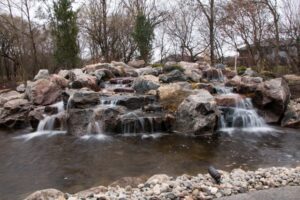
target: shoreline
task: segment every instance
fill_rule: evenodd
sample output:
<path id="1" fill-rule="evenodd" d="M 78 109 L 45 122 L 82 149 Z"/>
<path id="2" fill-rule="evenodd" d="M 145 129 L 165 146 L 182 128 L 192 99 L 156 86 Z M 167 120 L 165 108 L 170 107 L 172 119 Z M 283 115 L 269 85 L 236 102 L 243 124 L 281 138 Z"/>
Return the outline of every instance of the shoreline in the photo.
<path id="1" fill-rule="evenodd" d="M 126 186 L 127 187 L 113 186 L 101 186 L 92 188 L 73 194 L 64 193 L 54 189 L 42 190 L 36 192 L 27 197 L 26 200 L 32 200 L 41 196 L 45 197 L 50 196 L 55 199 L 64 200 L 77 200 L 81 199 L 92 200 L 105 200 L 146 199 L 152 200 L 157 199 L 168 199 L 172 200 L 179 199 L 191 200 L 196 199 L 213 199 L 237 194 L 246 193 L 253 191 L 263 190 L 288 186 L 300 186 L 300 166 L 293 168 L 282 167 L 260 168 L 254 171 L 245 171 L 241 169 L 235 169 L 229 172 L 218 170 L 222 176 L 220 185 L 216 183 L 209 174 L 199 174 L 196 176 L 185 175 L 174 177 L 168 176 L 164 174 L 158 174 L 151 177 L 144 183 L 140 184 L 136 187 Z"/>

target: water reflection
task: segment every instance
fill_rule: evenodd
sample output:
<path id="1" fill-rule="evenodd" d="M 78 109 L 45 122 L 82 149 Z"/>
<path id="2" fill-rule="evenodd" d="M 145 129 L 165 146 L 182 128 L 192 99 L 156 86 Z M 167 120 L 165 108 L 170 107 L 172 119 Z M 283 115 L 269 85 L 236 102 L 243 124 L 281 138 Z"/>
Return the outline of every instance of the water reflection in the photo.
<path id="1" fill-rule="evenodd" d="M 25 134 L 16 133 L 10 134 L 0 133 L 0 193 L 1 199 L 19 199 L 36 190 L 47 188 L 56 188 L 68 192 L 74 192 L 102 184 L 106 185 L 125 176 L 140 176 L 145 175 L 150 176 L 156 173 L 166 173 L 170 175 L 180 175 L 184 173 L 195 174 L 206 171 L 208 165 L 212 164 L 221 169 L 228 170 L 238 167 L 242 167 L 246 169 L 254 169 L 259 167 L 280 166 L 292 166 L 299 165 L 300 155 L 300 134 L 291 130 L 286 130 L 276 128 L 276 134 L 255 134 L 241 130 L 235 130 L 230 133 L 220 132 L 218 137 L 210 138 L 199 138 L 165 134 L 160 133 L 149 135 L 140 134 L 133 137 L 115 136 L 95 136 L 87 138 L 77 138 L 65 135 L 41 135 L 25 142 L 26 138 L 18 137 Z"/>

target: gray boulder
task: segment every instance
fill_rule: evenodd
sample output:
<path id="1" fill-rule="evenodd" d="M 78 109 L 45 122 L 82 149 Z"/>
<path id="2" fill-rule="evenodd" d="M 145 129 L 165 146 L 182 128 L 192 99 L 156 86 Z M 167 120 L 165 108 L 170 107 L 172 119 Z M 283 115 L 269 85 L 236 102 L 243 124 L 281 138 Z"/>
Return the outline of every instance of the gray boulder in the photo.
<path id="1" fill-rule="evenodd" d="M 292 99 L 288 105 L 287 109 L 281 122 L 281 126 L 285 127 L 294 128 L 300 128 L 300 98 L 294 100 L 293 101 Z"/>
<path id="2" fill-rule="evenodd" d="M 47 79 L 49 76 L 49 71 L 46 69 L 41 69 L 41 71 L 40 69 L 38 73 L 34 78 L 34 80 L 45 79 Z"/>
<path id="3" fill-rule="evenodd" d="M 216 124 L 217 120 L 216 103 L 213 96 L 209 92 L 205 90 L 199 90 L 197 94 L 189 96 L 182 102 L 178 108 L 176 118 L 176 126 L 175 130 L 179 132 L 179 133 L 197 135 L 209 135 L 213 134 Z"/>
<path id="4" fill-rule="evenodd" d="M 134 80 L 132 88 L 138 93 L 144 93 L 151 90 L 155 90 L 159 88 L 159 79 L 157 77 L 150 75 L 144 75 L 146 76 L 141 76 Z"/>
<path id="5" fill-rule="evenodd" d="M 159 76 L 159 81 L 161 81 L 163 83 L 170 83 L 175 82 L 186 81 L 187 79 L 186 75 L 182 72 L 179 70 L 174 70 L 172 71 L 167 74 L 163 74 Z"/>

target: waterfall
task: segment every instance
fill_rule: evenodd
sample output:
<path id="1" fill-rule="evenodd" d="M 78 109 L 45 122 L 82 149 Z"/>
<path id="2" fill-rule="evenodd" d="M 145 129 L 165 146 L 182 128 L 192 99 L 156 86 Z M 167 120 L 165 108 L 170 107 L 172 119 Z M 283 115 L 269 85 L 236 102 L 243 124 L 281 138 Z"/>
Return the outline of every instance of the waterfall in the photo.
<path id="1" fill-rule="evenodd" d="M 55 128 L 55 121 L 64 111 L 64 104 L 62 100 L 61 102 L 59 102 L 50 106 L 57 109 L 57 114 L 51 115 L 44 115 L 44 119 L 42 119 L 39 123 L 37 130 L 38 132 L 43 131 L 53 131 Z"/>
<path id="2" fill-rule="evenodd" d="M 227 94 L 230 98 L 234 98 L 234 105 L 228 106 L 220 106 L 219 109 L 223 112 L 219 119 L 219 127 L 221 131 L 231 130 L 236 129 L 243 129 L 243 131 L 249 131 L 254 129 L 258 131 L 270 131 L 271 129 L 266 123 L 262 117 L 258 115 L 254 107 L 250 98 L 244 98 L 238 94 L 232 93 L 232 88 L 218 87 L 216 89 L 219 94 L 226 96 Z"/>
<path id="3" fill-rule="evenodd" d="M 100 105 L 110 105 L 108 106 L 113 107 L 117 106 L 117 105 L 119 101 L 118 99 L 111 99 L 113 100 L 105 99 L 100 99 Z"/>
<path id="4" fill-rule="evenodd" d="M 155 121 L 155 117 L 146 116 L 148 117 L 143 116 L 141 117 L 136 114 L 137 113 L 131 112 L 124 116 L 124 118 L 121 123 L 122 123 L 122 133 L 130 135 L 131 134 L 145 133 L 149 133 L 151 134 L 155 132 L 156 130 L 155 124 L 156 125 Z"/>
<path id="5" fill-rule="evenodd" d="M 65 134 L 66 132 L 67 131 L 59 130 L 55 130 L 55 121 L 65 112 L 63 100 L 62 102 L 59 102 L 50 106 L 57 109 L 57 114 L 51 115 L 44 115 L 44 119 L 40 120 L 39 124 L 38 125 L 37 131 L 32 133 L 27 134 L 15 137 L 17 139 L 23 139 L 26 141 L 28 141 L 34 138 L 42 136 L 46 136 L 49 137 L 60 134 Z M 59 128 L 62 129 L 62 127 Z"/>

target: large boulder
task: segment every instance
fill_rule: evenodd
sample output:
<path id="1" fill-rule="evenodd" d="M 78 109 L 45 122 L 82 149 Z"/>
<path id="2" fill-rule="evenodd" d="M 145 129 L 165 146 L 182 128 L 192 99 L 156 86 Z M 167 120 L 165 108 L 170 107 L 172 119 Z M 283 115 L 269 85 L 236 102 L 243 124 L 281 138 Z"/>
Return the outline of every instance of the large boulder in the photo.
<path id="1" fill-rule="evenodd" d="M 146 64 L 144 60 L 135 60 L 131 61 L 127 64 L 130 66 L 136 68 L 141 68 L 145 67 L 145 63 Z"/>
<path id="2" fill-rule="evenodd" d="M 49 76 L 49 71 L 46 69 L 41 69 L 41 71 L 40 69 L 38 73 L 34 78 L 35 81 L 41 79 L 47 79 Z"/>
<path id="3" fill-rule="evenodd" d="M 7 101 L 0 109 L 0 126 L 10 128 L 23 128 L 23 127 L 28 125 L 28 114 L 31 110 L 31 106 L 28 100 L 24 99 L 12 99 L 14 100 Z"/>
<path id="4" fill-rule="evenodd" d="M 148 75 L 159 76 L 162 72 L 162 68 L 158 67 L 154 68 L 149 66 L 148 67 L 136 69 L 136 72 L 140 75 L 138 76 L 144 75 Z"/>
<path id="5" fill-rule="evenodd" d="M 217 120 L 216 103 L 213 96 L 209 92 L 205 90 L 199 90 L 197 94 L 188 96 L 180 105 L 178 108 L 176 118 L 176 129 L 179 133 L 197 135 L 210 135 L 214 132 L 216 125 Z"/>
<path id="6" fill-rule="evenodd" d="M 182 62 L 184 61 L 180 62 L 179 61 L 178 65 L 181 66 L 182 69 L 184 69 L 183 72 L 187 78 L 189 80 L 195 82 L 200 82 L 200 81 L 202 77 L 202 72 L 199 68 L 199 64 L 198 63 Z"/>
<path id="7" fill-rule="evenodd" d="M 68 102 L 68 108 L 76 108 L 80 109 L 89 108 L 98 105 L 100 102 L 100 94 L 96 92 L 93 91 L 79 90 L 80 91 L 76 91 L 68 95 L 70 96 Z"/>
<path id="8" fill-rule="evenodd" d="M 24 199 L 27 200 L 65 200 L 65 196 L 64 193 L 58 190 L 54 189 L 47 189 L 43 190 L 37 191 L 33 193 Z"/>
<path id="9" fill-rule="evenodd" d="M 165 109 L 171 112 L 175 112 L 176 111 L 178 107 L 186 97 L 196 92 L 194 91 L 193 91 L 191 87 L 188 83 L 184 82 L 178 82 L 176 83 L 161 85 L 158 89 L 158 91 L 159 101 L 163 107 Z"/>
<path id="10" fill-rule="evenodd" d="M 2 107 L 6 102 L 16 99 L 24 98 L 24 94 L 19 94 L 21 93 L 11 90 L 1 90 L 0 93 L 0 107 Z"/>
<path id="11" fill-rule="evenodd" d="M 187 79 L 186 75 L 182 72 L 179 70 L 174 70 L 170 72 L 169 73 L 160 75 L 159 77 L 159 81 L 161 81 L 163 83 L 170 83 L 175 82 L 186 81 Z"/>
<path id="12" fill-rule="evenodd" d="M 288 74 L 290 75 L 285 75 L 284 78 L 288 84 L 288 85 L 290 89 L 291 95 L 291 99 L 295 99 L 300 98 L 300 76 L 299 76 L 292 74 Z"/>
<path id="13" fill-rule="evenodd" d="M 66 125 L 67 125 L 67 130 L 68 134 L 73 135 L 78 137 L 83 136 L 88 134 L 88 129 L 90 122 L 92 122 L 93 119 L 94 109 L 93 107 L 85 109 L 80 109 L 76 108 L 68 109 Z"/>
<path id="14" fill-rule="evenodd" d="M 138 93 L 144 93 L 151 90 L 155 90 L 159 88 L 159 81 L 158 77 L 151 75 L 143 75 L 145 76 L 141 76 L 134 80 L 132 88 Z"/>
<path id="15" fill-rule="evenodd" d="M 300 128 L 300 98 L 294 100 L 293 101 L 292 99 L 288 105 L 287 109 L 281 122 L 281 124 L 283 127 L 296 128 Z"/>
<path id="16" fill-rule="evenodd" d="M 54 103 L 58 101 L 61 95 L 62 91 L 62 86 L 58 85 L 56 81 L 52 82 L 51 80 L 45 79 L 39 79 L 38 81 L 32 82 L 28 81 L 26 91 L 25 93 L 28 99 L 33 103 L 37 105 L 49 105 Z"/>
<path id="17" fill-rule="evenodd" d="M 256 90 L 253 99 L 254 104 L 263 112 L 265 120 L 269 123 L 279 123 L 279 122 L 285 111 L 288 103 L 290 99 L 290 91 L 288 86 L 285 80 L 281 78 L 275 78 L 277 79 L 272 79 L 268 81 L 266 81 L 260 84 L 259 85 Z"/>
<path id="18" fill-rule="evenodd" d="M 98 83 L 97 78 L 98 77 L 87 74 L 84 73 L 78 69 L 76 73 L 75 72 L 76 77 L 74 81 L 71 82 L 71 88 L 76 89 L 80 89 L 84 87 L 86 87 L 96 91 L 99 90 L 99 86 Z"/>

